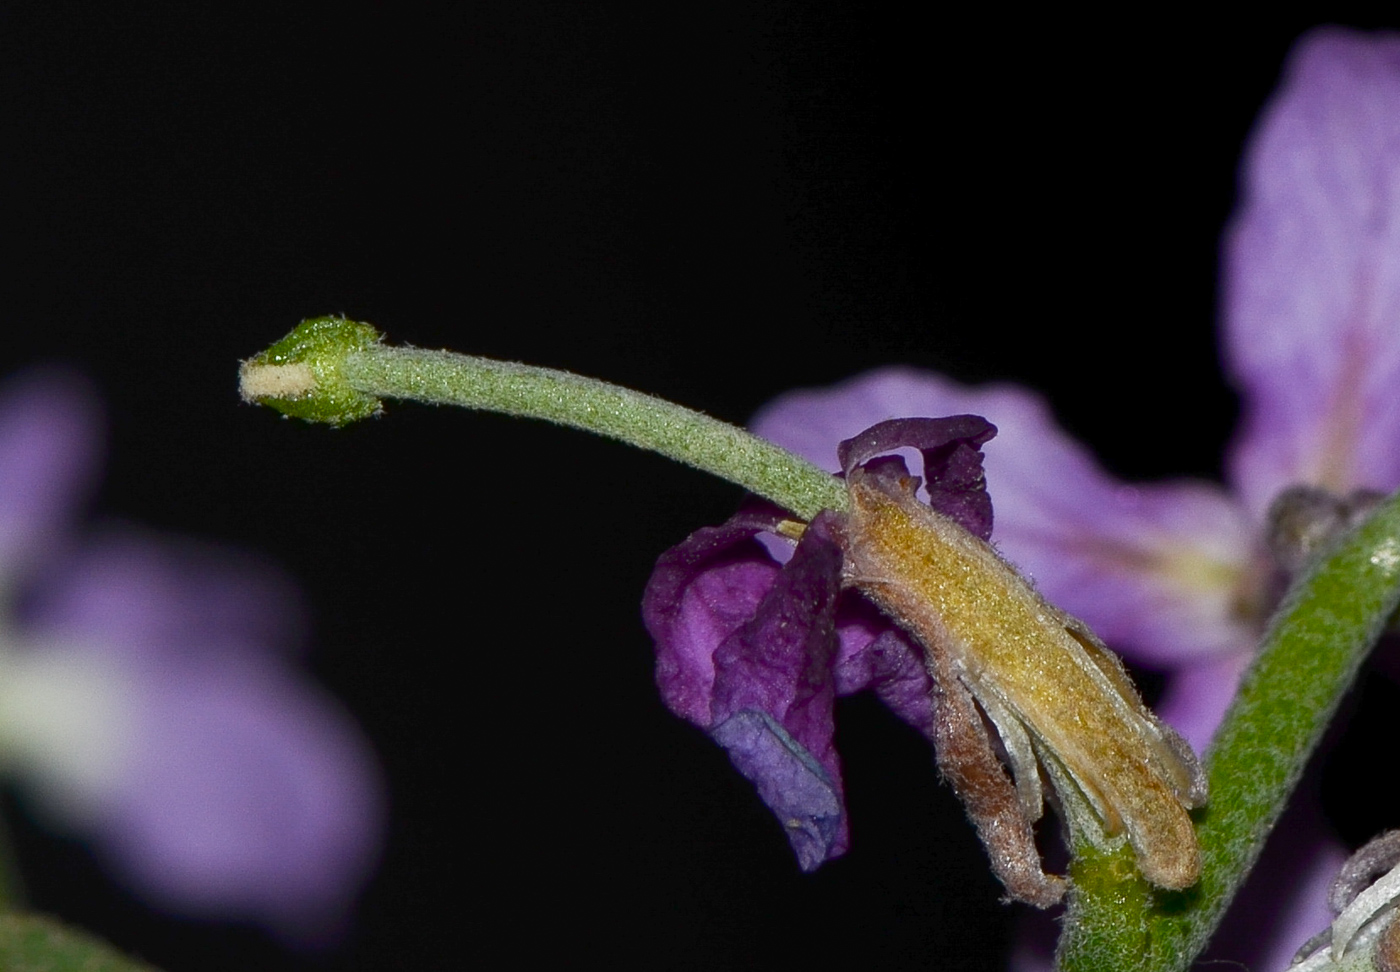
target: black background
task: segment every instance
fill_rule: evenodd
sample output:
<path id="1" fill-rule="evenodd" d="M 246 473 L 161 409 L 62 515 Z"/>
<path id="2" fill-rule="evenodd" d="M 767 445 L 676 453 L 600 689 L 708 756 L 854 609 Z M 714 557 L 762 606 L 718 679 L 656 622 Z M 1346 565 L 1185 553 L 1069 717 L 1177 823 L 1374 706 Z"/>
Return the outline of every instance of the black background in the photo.
<path id="1" fill-rule="evenodd" d="M 1031 384 L 1050 394 L 1063 421 L 1123 476 L 1214 475 L 1236 411 L 1215 363 L 1217 237 L 1233 203 L 1239 149 L 1291 43 L 1315 18 L 1232 25 L 1189 19 L 1010 19 L 999 6 L 945 17 L 884 3 L 638 3 L 495 1 L 450 5 L 231 6 L 10 4 L 0 5 L 0 368 L 67 361 L 93 378 L 109 406 L 110 457 L 93 512 L 266 552 L 301 581 L 311 620 L 312 665 L 375 739 L 391 785 L 392 827 L 382 866 L 344 948 L 318 957 L 287 952 L 254 930 L 173 922 L 128 901 L 77 845 L 14 815 L 35 901 L 170 970 L 441 969 L 578 965 L 672 969 L 998 969 L 1015 931 L 979 847 L 922 741 L 867 699 L 838 709 L 854 836 L 851 854 L 811 877 L 799 874 L 777 826 L 720 752 L 657 701 L 637 601 L 656 554 L 697 527 L 726 517 L 737 489 L 602 440 L 498 417 L 395 404 L 382 419 L 337 431 L 289 422 L 237 402 L 234 367 L 308 316 L 338 312 L 376 324 L 395 340 L 563 367 L 660 394 L 739 423 L 775 393 L 895 362 Z M 1365 12 L 1329 5 L 1325 17 L 1375 27 Z"/>

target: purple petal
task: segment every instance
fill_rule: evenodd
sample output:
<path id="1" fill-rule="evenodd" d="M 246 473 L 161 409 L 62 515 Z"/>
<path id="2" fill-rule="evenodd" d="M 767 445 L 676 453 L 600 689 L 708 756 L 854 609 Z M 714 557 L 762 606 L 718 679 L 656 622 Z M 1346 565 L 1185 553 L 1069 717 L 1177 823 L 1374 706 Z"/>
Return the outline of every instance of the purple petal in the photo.
<path id="1" fill-rule="evenodd" d="M 1344 494 L 1359 486 L 1388 491 L 1400 484 L 1400 341 L 1396 323 L 1400 318 L 1400 37 L 1326 29 L 1310 32 L 1294 49 L 1283 82 L 1253 136 L 1244 167 L 1242 203 L 1227 234 L 1224 258 L 1225 358 L 1245 401 L 1245 416 L 1230 457 L 1231 479 L 1257 520 L 1280 489 L 1302 481 Z"/>
<path id="2" fill-rule="evenodd" d="M 285 935 L 314 942 L 333 936 L 375 860 L 382 826 L 381 780 L 366 741 L 336 704 L 295 672 L 276 648 L 297 625 L 293 601 L 275 573 L 249 573 L 231 554 L 125 535 L 109 537 L 84 551 L 37 592 L 27 620 L 27 638 L 36 645 L 61 644 L 93 665 L 118 672 L 124 689 L 124 766 L 88 803 L 57 808 L 72 826 L 90 833 L 131 884 L 164 908 L 188 914 L 256 920 Z"/>
<path id="3" fill-rule="evenodd" d="M 848 595 L 839 603 L 836 622 L 840 643 L 835 668 L 835 689 L 839 697 L 870 689 L 902 719 L 931 738 L 933 733 L 932 683 L 921 649 L 863 598 Z"/>
<path id="4" fill-rule="evenodd" d="M 1286 970 L 1294 954 L 1313 936 L 1330 926 L 1333 916 L 1328 904 L 1329 891 L 1348 854 L 1320 812 L 1316 793 L 1307 791 L 1290 805 L 1269 838 L 1256 867 L 1250 873 L 1199 966 Z"/>
<path id="5" fill-rule="evenodd" d="M 834 691 L 832 669 L 836 650 L 835 605 L 840 589 L 841 550 L 827 532 L 832 515 L 823 513 L 810 525 L 792 558 L 763 597 L 753 615 L 715 649 L 716 678 L 713 710 L 716 721 L 744 708 L 758 708 L 775 716 L 805 745 L 814 751 L 830 748 L 830 712 Z"/>
<path id="6" fill-rule="evenodd" d="M 838 444 L 837 453 L 843 470 L 848 476 L 854 467 L 865 463 L 877 456 L 903 448 L 913 448 L 920 452 L 924 461 L 924 484 L 930 506 L 938 512 L 953 519 L 970 532 L 984 540 L 991 537 L 993 521 L 992 503 L 987 490 L 980 447 L 996 435 L 996 428 L 979 415 L 956 415 L 943 418 L 908 418 L 882 421 Z"/>
<path id="7" fill-rule="evenodd" d="M 313 943 L 336 937 L 354 899 L 377 859 L 383 811 L 377 766 L 353 723 L 330 698 L 268 659 L 218 659 L 207 665 L 183 666 L 146 683 L 138 716 L 136 758 L 103 808 L 100 849 L 137 889 L 160 906 L 186 915 L 255 920 L 289 937 Z"/>
<path id="8" fill-rule="evenodd" d="M 1208 660 L 1177 670 L 1167 686 L 1167 690 L 1155 709 L 1157 715 L 1180 733 L 1197 753 L 1204 753 L 1231 702 L 1244 672 L 1254 656 L 1248 652 L 1241 652 Z"/>
<path id="9" fill-rule="evenodd" d="M 58 372 L 35 372 L 11 379 L 0 387 L 0 573 L 8 573 L 57 538 L 90 486 L 101 456 L 100 411 L 87 385 L 77 376 Z"/>
<path id="10" fill-rule="evenodd" d="M 788 564 L 781 569 L 754 537 L 776 525 L 782 513 L 767 506 L 743 510 L 721 526 L 699 530 L 660 557 L 643 597 L 643 619 L 657 646 L 657 684 L 669 709 L 708 730 L 782 823 L 803 870 L 810 870 L 845 850 L 848 840 L 834 739 L 835 604 L 840 592 L 840 551 L 830 536 L 831 516 L 824 513 L 811 524 Z"/>
<path id="11" fill-rule="evenodd" d="M 239 551 L 131 530 L 110 531 L 59 563 L 26 606 L 23 619 L 29 628 L 115 654 L 126 664 L 158 668 L 192 654 L 263 652 L 292 655 L 300 641 L 301 609 L 290 581 L 278 570 Z"/>
<path id="12" fill-rule="evenodd" d="M 713 737 L 728 749 L 737 768 L 755 783 L 762 798 L 783 824 L 804 871 L 844 852 L 848 841 L 834 738 L 834 660 L 836 652 L 835 607 L 840 590 L 841 551 L 830 535 L 832 515 L 824 512 L 809 526 L 790 561 L 760 603 L 753 616 L 719 645 L 714 657 Z"/>
<path id="13" fill-rule="evenodd" d="M 872 688 L 895 712 L 926 734 L 933 734 L 931 683 L 918 650 L 865 600 L 840 591 L 841 554 L 832 536 L 833 516 L 826 512 L 813 521 L 785 568 L 780 568 L 753 538 L 759 531 L 771 530 L 783 514 L 771 509 L 743 511 L 719 527 L 701 529 L 660 558 L 643 599 L 644 620 L 657 645 L 657 681 L 667 705 L 678 714 L 710 731 L 783 825 L 804 871 L 844 852 L 849 840 L 834 737 L 833 706 L 834 696 Z"/>
<path id="14" fill-rule="evenodd" d="M 997 511 L 996 544 L 1053 602 L 1088 622 L 1107 642 L 1142 660 L 1163 664 L 1242 650 L 1254 642 L 1254 632 L 1239 610 L 1240 593 L 1251 589 L 1255 539 L 1244 514 L 1219 487 L 1187 481 L 1129 488 L 1108 476 L 1083 447 L 1060 430 L 1040 395 L 1009 385 L 971 388 L 932 373 L 892 367 L 875 371 L 828 389 L 792 392 L 767 405 L 752 422 L 755 432 L 832 469 L 836 443 L 891 416 L 968 413 L 985 415 L 999 430 L 985 453 L 986 476 Z"/>
<path id="15" fill-rule="evenodd" d="M 782 824 L 802 871 L 811 871 L 846 850 L 849 842 L 845 821 L 843 798 L 839 783 L 811 753 L 767 713 L 754 709 L 743 709 L 717 723 L 710 736 L 726 749 L 735 767 L 755 785 L 760 797 Z"/>
<path id="16" fill-rule="evenodd" d="M 663 699 L 672 711 L 702 728 L 711 727 L 715 652 L 718 646 L 754 614 L 765 594 L 771 589 L 781 569 L 754 538 L 759 531 L 772 529 L 782 515 L 770 508 L 745 509 L 718 527 L 701 528 L 660 557 L 645 589 L 642 606 L 644 624 L 656 644 L 657 663 L 656 680 Z"/>

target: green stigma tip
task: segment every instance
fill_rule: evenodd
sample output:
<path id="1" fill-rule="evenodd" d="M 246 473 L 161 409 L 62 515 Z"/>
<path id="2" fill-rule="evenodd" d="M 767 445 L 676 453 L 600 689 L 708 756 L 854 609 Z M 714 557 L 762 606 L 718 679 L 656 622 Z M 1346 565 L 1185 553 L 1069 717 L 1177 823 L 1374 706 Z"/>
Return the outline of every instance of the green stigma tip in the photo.
<path id="1" fill-rule="evenodd" d="M 382 408 L 379 400 L 350 386 L 341 373 L 342 364 L 349 354 L 366 349 L 380 342 L 383 337 L 373 326 L 339 317 L 320 317 L 304 320 L 286 336 L 263 352 L 242 363 L 240 369 L 240 391 L 245 401 L 269 406 L 288 416 L 339 426 L 377 414 Z"/>

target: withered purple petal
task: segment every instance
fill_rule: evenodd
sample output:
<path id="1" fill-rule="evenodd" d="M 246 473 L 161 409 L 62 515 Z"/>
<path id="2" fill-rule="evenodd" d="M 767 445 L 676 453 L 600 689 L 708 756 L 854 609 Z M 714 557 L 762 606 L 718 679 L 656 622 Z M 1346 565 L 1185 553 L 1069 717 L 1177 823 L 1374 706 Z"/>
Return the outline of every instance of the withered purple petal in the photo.
<path id="1" fill-rule="evenodd" d="M 812 871 L 826 860 L 845 851 L 847 842 L 843 801 L 839 784 L 814 757 L 765 711 L 744 708 L 718 724 L 711 732 L 712 738 L 726 749 L 734 766 L 754 783 L 761 798 L 782 824 L 803 871 Z"/>
<path id="2" fill-rule="evenodd" d="M 667 706 L 679 715 L 708 730 L 782 823 L 804 871 L 846 851 L 849 838 L 834 733 L 833 698 L 870 688 L 905 721 L 932 739 L 936 733 L 932 681 L 919 648 L 856 591 L 841 591 L 840 518 L 826 510 L 810 523 L 790 560 L 782 567 L 756 536 L 773 533 L 787 515 L 772 506 L 753 502 L 721 526 L 701 529 L 660 557 L 643 598 L 644 620 L 657 645 L 657 682 Z M 859 463 L 867 475 L 909 478 L 902 456 L 884 454 L 903 447 L 921 451 L 940 509 L 985 536 L 992 519 L 981 471 L 980 445 L 996 433 L 989 423 L 974 416 L 888 422 L 845 444 L 843 454 L 849 469 Z"/>
<path id="3" fill-rule="evenodd" d="M 836 598 L 840 588 L 841 551 L 825 528 L 831 514 L 823 512 L 807 530 L 794 555 L 766 593 L 752 617 L 719 645 L 715 653 L 716 680 L 713 710 L 716 721 L 744 708 L 758 708 L 776 715 L 799 739 L 808 742 L 799 724 L 806 719 L 805 707 L 817 696 L 835 694 L 831 671 L 837 643 L 834 624 Z M 828 697 L 825 716 L 816 716 L 817 724 L 830 722 Z"/>
<path id="4" fill-rule="evenodd" d="M 982 417 L 974 415 L 957 415 L 944 418 L 907 418 L 882 421 L 838 445 L 838 457 L 845 472 L 878 456 L 903 448 L 920 451 L 924 461 L 924 477 L 930 505 L 938 512 L 953 519 L 970 532 L 984 540 L 990 539 L 993 519 L 991 499 L 987 491 L 980 447 L 997 434 L 996 427 Z"/>
<path id="5" fill-rule="evenodd" d="M 720 644 L 714 653 L 713 735 L 728 748 L 737 768 L 756 783 L 761 797 L 783 823 L 802 867 L 808 870 L 846 850 L 847 834 L 841 803 L 839 764 L 834 745 L 834 660 L 836 653 L 835 610 L 840 588 L 841 552 L 831 534 L 833 513 L 822 512 L 808 528 L 793 557 L 764 596 L 753 616 Z M 733 716 L 747 714 L 736 723 Z"/>
<path id="6" fill-rule="evenodd" d="M 899 418 L 879 422 L 837 445 L 838 457 L 845 471 L 878 455 L 886 454 L 901 448 L 911 448 L 924 452 L 926 460 L 945 451 L 951 446 L 966 443 L 974 447 L 980 446 L 996 435 L 996 427 L 980 416 L 966 414 L 937 418 Z"/>
<path id="7" fill-rule="evenodd" d="M 755 502 L 718 527 L 700 529 L 660 558 L 644 595 L 643 615 L 657 646 L 657 680 L 665 702 L 675 713 L 708 730 L 783 825 L 802 869 L 811 870 L 848 849 L 849 836 L 834 738 L 833 704 L 835 696 L 871 689 L 905 721 L 932 737 L 934 730 L 930 678 L 916 647 L 860 595 L 839 589 L 842 557 L 835 535 L 837 516 L 826 511 L 812 521 L 788 564 L 782 568 L 754 537 L 773 531 L 785 514 Z M 900 457 L 879 458 L 880 446 L 871 453 L 868 471 L 889 464 L 889 475 L 908 476 Z M 927 428 L 895 430 L 894 448 L 908 441 L 929 446 Z M 983 422 L 955 444 L 991 434 Z M 929 462 L 935 476 L 949 464 L 937 455 Z M 966 462 L 955 482 L 968 482 Z"/>
<path id="8" fill-rule="evenodd" d="M 904 633 L 876 614 L 874 608 L 862 599 L 850 598 L 842 603 L 838 611 L 837 626 L 841 641 L 835 671 L 837 696 L 843 696 L 870 689 L 899 717 L 925 734 L 931 736 L 933 720 L 932 685 L 921 651 L 913 645 Z M 849 619 L 849 605 L 875 616 L 873 633 L 870 621 Z"/>
<path id="9" fill-rule="evenodd" d="M 706 729 L 712 724 L 711 705 L 714 681 L 714 653 L 722 641 L 753 615 L 781 569 L 755 537 L 758 532 L 771 530 L 783 516 L 775 507 L 757 504 L 743 508 L 722 525 L 699 529 L 660 557 L 648 582 L 642 602 L 644 624 L 655 642 L 657 659 L 656 680 L 664 701 L 673 712 Z"/>

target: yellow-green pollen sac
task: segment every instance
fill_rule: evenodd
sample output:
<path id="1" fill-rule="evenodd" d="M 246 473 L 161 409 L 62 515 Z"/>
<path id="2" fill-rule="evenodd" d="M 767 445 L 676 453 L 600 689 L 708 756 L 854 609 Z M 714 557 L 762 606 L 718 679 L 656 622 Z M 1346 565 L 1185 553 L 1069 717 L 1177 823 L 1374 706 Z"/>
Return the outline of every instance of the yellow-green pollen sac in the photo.
<path id="1" fill-rule="evenodd" d="M 999 732 L 1014 776 L 1020 813 L 1032 819 L 1040 814 L 1038 758 L 1058 787 L 1068 778 L 1089 804 L 1107 836 L 1125 832 L 1143 876 L 1159 887 L 1180 890 L 1200 877 L 1200 856 L 1189 808 L 1205 802 L 1205 779 L 1188 744 L 1146 709 L 1118 659 L 1081 623 L 1048 604 L 989 544 L 914 498 L 908 481 L 898 488 L 854 468 L 848 482 L 852 507 L 846 525 L 844 582 L 862 591 L 923 645 L 935 683 L 959 680 Z M 1009 829 L 976 820 L 993 858 L 1036 853 L 1023 837 L 998 848 L 991 836 Z M 974 800 L 961 793 L 974 818 Z"/>

